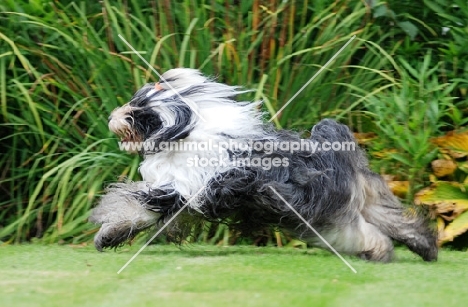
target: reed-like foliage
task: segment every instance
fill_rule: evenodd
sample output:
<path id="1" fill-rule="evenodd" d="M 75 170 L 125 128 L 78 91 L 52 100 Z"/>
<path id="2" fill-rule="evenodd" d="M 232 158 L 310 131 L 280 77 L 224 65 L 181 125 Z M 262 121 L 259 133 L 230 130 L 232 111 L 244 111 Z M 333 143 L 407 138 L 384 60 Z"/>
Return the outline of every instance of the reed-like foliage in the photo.
<path id="1" fill-rule="evenodd" d="M 183 1 L 102 1 L 98 2 L 20 1 L 6 0 L 0 7 L 0 111 L 3 123 L 0 134 L 3 153 L 1 159 L 0 238 L 9 242 L 18 242 L 37 237 L 47 242 L 88 240 L 95 230 L 86 221 L 89 212 L 107 183 L 128 178 L 137 181 L 139 158 L 118 150 L 117 141 L 107 130 L 107 117 L 114 108 L 125 103 L 137 88 L 158 78 L 138 56 L 134 54 L 119 36 L 127 40 L 159 73 L 174 67 L 194 67 L 229 84 L 237 84 L 256 90 L 242 99 L 263 99 L 266 120 L 278 110 L 355 34 L 355 39 L 336 58 L 275 120 L 277 127 L 307 130 L 322 117 L 333 117 L 351 125 L 356 130 L 368 130 L 376 127 L 369 119 L 366 104 L 400 85 L 400 76 L 393 56 L 406 35 L 403 28 L 392 26 L 373 15 L 374 10 L 363 1 L 272 1 L 252 0 L 248 1 L 187 0 Z M 466 75 L 458 83 L 467 85 Z M 217 236 L 222 237 L 222 231 L 218 229 Z M 208 241 L 206 234 L 200 239 Z"/>

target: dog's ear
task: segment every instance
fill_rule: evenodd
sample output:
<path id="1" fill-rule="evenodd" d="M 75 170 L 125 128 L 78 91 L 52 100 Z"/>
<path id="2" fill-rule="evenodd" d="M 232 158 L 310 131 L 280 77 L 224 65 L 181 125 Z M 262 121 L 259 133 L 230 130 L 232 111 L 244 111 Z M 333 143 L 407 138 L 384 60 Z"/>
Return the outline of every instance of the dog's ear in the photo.
<path id="1" fill-rule="evenodd" d="M 193 118 L 194 114 L 188 105 L 182 104 L 168 107 L 166 112 L 172 112 L 174 117 L 174 123 L 164 123 L 161 129 L 149 137 L 149 139 L 157 142 L 166 141 L 175 141 L 186 138 L 194 128 Z"/>
<path id="2" fill-rule="evenodd" d="M 173 89 L 177 90 L 177 89 L 200 84 L 207 82 L 208 78 L 202 74 L 199 70 L 186 68 L 176 68 L 167 71 L 162 75 L 159 83 L 162 88 L 166 90 Z"/>

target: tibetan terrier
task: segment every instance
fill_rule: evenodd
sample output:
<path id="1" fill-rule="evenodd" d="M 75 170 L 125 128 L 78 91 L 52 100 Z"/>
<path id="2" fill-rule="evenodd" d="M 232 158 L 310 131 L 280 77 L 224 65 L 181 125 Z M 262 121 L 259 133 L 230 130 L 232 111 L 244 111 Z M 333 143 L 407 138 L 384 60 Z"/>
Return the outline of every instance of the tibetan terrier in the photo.
<path id="1" fill-rule="evenodd" d="M 336 251 L 370 260 L 386 262 L 392 260 L 393 250 L 392 239 L 402 243 L 427 261 L 437 260 L 438 251 L 435 231 L 429 227 L 427 219 L 404 208 L 380 176 L 370 171 L 365 155 L 356 145 L 353 135 L 347 126 L 328 119 L 323 120 L 313 127 L 309 138 L 303 140 L 298 133 L 283 130 L 278 131 L 262 120 L 259 103 L 239 102 L 234 99 L 237 95 L 245 92 L 238 87 L 226 85 L 206 77 L 196 70 L 179 68 L 170 70 L 163 74 L 160 82 L 147 84 L 137 91 L 128 103 L 112 112 L 109 118 L 109 129 L 121 138 L 120 148 L 140 153 L 143 158 L 139 170 L 144 181 L 112 184 L 91 214 L 90 221 L 101 226 L 94 240 L 96 248 L 116 247 L 135 237 L 139 232 L 167 221 L 189 202 L 185 211 L 172 222 L 169 230 L 175 238 L 185 238 L 185 231 L 201 220 L 224 222 L 245 234 L 250 234 L 272 225 L 314 246 L 328 248 L 298 215 L 302 216 Z"/>

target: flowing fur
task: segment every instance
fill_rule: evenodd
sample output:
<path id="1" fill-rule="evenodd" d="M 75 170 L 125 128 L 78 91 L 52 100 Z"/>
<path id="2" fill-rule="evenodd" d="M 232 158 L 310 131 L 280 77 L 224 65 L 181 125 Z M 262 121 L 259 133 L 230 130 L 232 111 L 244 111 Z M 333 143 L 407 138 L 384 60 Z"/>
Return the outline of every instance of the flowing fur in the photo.
<path id="1" fill-rule="evenodd" d="M 129 103 L 115 110 L 110 117 L 109 128 L 126 142 L 146 141 L 156 146 L 140 149 L 143 160 L 139 169 L 144 182 L 112 185 L 93 212 L 90 221 L 102 225 L 94 240 L 97 249 L 117 246 L 133 237 L 139 232 L 171 216 L 202 188 L 202 193 L 190 203 L 188 215 L 198 219 L 229 222 L 231 226 L 247 234 L 257 231 L 266 226 L 275 225 L 313 245 L 326 247 L 271 189 L 271 186 L 290 204 L 338 251 L 370 260 L 386 262 L 392 260 L 393 250 L 392 239 L 403 243 L 427 261 L 437 260 L 436 234 L 429 227 L 426 219 L 418 215 L 410 215 L 392 194 L 381 177 L 369 170 L 366 157 L 359 148 L 355 151 L 278 151 L 270 152 L 250 148 L 180 151 L 162 150 L 157 146 L 165 142 L 211 142 L 218 144 L 232 140 L 265 142 L 301 142 L 299 135 L 288 131 L 277 131 L 262 121 L 257 103 L 237 102 L 233 98 L 242 92 L 239 88 L 216 82 L 191 69 L 172 69 L 165 73 L 159 83 L 148 84 L 135 93 Z M 194 157 L 209 158 L 222 157 L 230 161 L 240 158 L 272 158 L 287 159 L 288 164 L 266 170 L 260 166 L 227 164 L 203 167 L 187 166 L 187 160 Z M 327 118 L 313 127 L 309 142 L 355 142 L 353 135 L 347 127 Z M 179 221 L 176 228 L 184 229 L 185 225 Z"/>

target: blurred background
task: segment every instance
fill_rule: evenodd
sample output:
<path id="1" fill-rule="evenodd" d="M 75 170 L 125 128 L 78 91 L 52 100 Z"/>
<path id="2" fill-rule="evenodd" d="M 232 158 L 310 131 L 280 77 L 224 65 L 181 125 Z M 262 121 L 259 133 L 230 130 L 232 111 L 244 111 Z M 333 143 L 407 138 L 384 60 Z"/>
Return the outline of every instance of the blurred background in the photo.
<path id="1" fill-rule="evenodd" d="M 141 157 L 118 151 L 118 139 L 107 129 L 107 118 L 113 109 L 127 102 L 134 92 L 145 83 L 157 81 L 157 76 L 118 38 L 119 33 L 160 73 L 175 67 L 196 68 L 220 81 L 255 90 L 239 98 L 245 100 L 263 100 L 266 120 L 278 110 L 355 34 L 355 40 L 274 120 L 278 129 L 292 129 L 306 133 L 321 118 L 333 118 L 350 126 L 359 142 L 368 153 L 372 169 L 385 177 L 393 191 L 410 208 L 425 207 L 439 231 L 439 244 L 459 248 L 468 248 L 468 159 L 468 4 L 465 0 L 389 1 L 337 1 L 325 0 L 304 1 L 246 0 L 78 1 L 6 0 L 0 4 L 0 149 L 0 243 L 9 244 L 31 241 L 47 243 L 88 243 L 98 229 L 87 222 L 89 213 L 109 183 L 124 179 L 139 180 L 138 167 Z M 256 238 L 243 240 L 223 225 L 209 224 L 186 240 L 214 244 L 262 244 L 299 246 L 303 244 L 268 228 Z"/>

